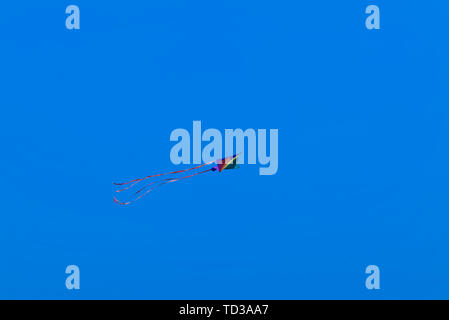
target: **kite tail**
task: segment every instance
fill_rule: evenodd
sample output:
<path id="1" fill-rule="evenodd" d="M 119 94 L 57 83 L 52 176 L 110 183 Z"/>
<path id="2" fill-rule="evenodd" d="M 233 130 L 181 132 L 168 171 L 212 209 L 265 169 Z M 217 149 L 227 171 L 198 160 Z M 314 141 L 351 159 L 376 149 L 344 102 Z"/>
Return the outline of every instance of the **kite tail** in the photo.
<path id="1" fill-rule="evenodd" d="M 145 180 L 150 178 L 157 177 L 165 175 L 180 173 L 186 172 L 188 171 L 197 169 L 211 164 L 215 162 L 216 161 L 212 161 L 192 168 L 182 170 L 174 171 L 166 173 L 151 175 L 147 176 L 143 178 L 135 179 L 127 182 L 119 183 L 113 183 L 113 184 L 118 186 L 131 184 L 132 185 L 120 190 L 126 190 L 130 188 L 136 184 L 137 183 Z"/>
<path id="2" fill-rule="evenodd" d="M 126 202 L 120 202 L 115 196 L 113 199 L 115 203 L 122 205 L 128 205 L 138 200 L 146 195 L 150 192 L 159 187 L 163 185 L 181 180 L 195 176 L 201 174 L 209 172 L 214 171 L 214 167 L 206 170 L 194 173 L 183 177 L 177 178 L 167 178 L 151 182 L 146 185 L 134 193 L 138 194 L 144 191 L 141 195 L 134 199 Z M 123 189 L 118 190 L 115 192 L 121 192 L 126 190 L 138 183 L 149 178 L 154 177 L 165 175 L 172 174 L 180 173 L 196 169 L 214 163 L 210 162 L 190 169 L 176 171 L 168 173 L 160 174 L 146 177 L 141 179 L 137 179 L 124 183 L 113 183 L 116 185 L 122 185 L 131 183 L 131 185 Z M 153 186 L 146 190 L 149 186 Z"/>

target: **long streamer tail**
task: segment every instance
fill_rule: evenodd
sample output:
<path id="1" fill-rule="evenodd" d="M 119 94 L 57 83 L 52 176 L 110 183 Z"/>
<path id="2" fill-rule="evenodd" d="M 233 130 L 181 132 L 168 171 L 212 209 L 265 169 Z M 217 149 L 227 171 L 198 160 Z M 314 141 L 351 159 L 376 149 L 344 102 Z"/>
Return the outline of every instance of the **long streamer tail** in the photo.
<path id="1" fill-rule="evenodd" d="M 143 187 L 142 187 L 134 193 L 138 194 L 144 191 L 144 192 L 134 199 L 126 202 L 122 202 L 117 199 L 117 197 L 113 198 L 114 202 L 121 205 L 127 205 L 132 203 L 138 200 L 146 195 L 150 192 L 159 187 L 166 184 L 189 178 L 194 176 L 212 171 L 214 171 L 214 167 L 209 169 L 198 172 L 185 176 L 177 178 L 176 177 L 166 178 L 154 181 L 147 184 Z M 117 192 L 122 192 L 129 189 L 143 181 L 152 178 L 167 175 L 172 175 L 180 173 L 186 172 L 200 168 L 211 164 L 216 161 L 212 161 L 192 168 L 165 173 L 147 176 L 143 178 L 135 179 L 127 182 L 119 183 L 114 183 L 114 185 L 120 186 L 125 185 L 129 185 L 126 187 L 115 191 Z M 148 187 L 153 186 L 150 188 Z"/>
<path id="2" fill-rule="evenodd" d="M 142 181 L 150 178 L 157 177 L 165 175 L 180 173 L 197 169 L 211 164 L 215 162 L 216 161 L 212 161 L 192 168 L 182 170 L 174 171 L 166 173 L 151 175 L 147 176 L 143 178 L 135 179 L 127 182 L 119 183 L 112 183 L 115 185 L 124 185 L 131 184 L 133 183 Z"/>

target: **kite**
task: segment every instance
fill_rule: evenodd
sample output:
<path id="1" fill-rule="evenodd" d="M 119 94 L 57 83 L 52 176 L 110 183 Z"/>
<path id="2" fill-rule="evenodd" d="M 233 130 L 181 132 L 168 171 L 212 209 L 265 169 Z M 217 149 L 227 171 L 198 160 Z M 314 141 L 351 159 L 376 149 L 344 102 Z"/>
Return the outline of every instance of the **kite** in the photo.
<path id="1" fill-rule="evenodd" d="M 165 173 L 146 176 L 146 177 L 135 179 L 127 182 L 119 183 L 112 183 L 117 186 L 127 186 L 123 188 L 115 191 L 119 193 L 132 188 L 138 185 L 141 187 L 134 193 L 138 196 L 132 200 L 124 202 L 119 201 L 116 196 L 113 198 L 114 202 L 120 205 L 128 205 L 138 200 L 157 188 L 163 185 L 192 177 L 209 172 L 215 172 L 213 171 L 221 172 L 225 170 L 238 168 L 237 159 L 240 154 L 236 154 L 225 158 L 209 162 L 192 168 Z M 192 173 L 186 176 L 179 177 L 174 175 L 198 169 L 212 164 L 216 164 L 212 168 Z M 140 183 L 152 178 L 160 177 L 161 176 L 169 176 L 169 178 L 165 178 L 147 183 L 147 184 L 142 187 Z"/>

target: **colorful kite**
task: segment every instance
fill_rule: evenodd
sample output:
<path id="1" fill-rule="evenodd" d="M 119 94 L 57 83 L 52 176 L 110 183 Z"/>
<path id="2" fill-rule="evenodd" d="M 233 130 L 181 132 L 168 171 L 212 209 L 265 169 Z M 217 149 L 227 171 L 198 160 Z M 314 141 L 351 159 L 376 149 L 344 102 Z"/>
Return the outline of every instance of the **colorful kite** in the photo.
<path id="1" fill-rule="evenodd" d="M 127 205 L 136 201 L 155 189 L 163 185 L 192 177 L 204 173 L 216 171 L 221 172 L 227 169 L 233 169 L 238 168 L 237 159 L 239 156 L 239 154 L 231 156 L 222 159 L 203 164 L 189 169 L 181 170 L 165 173 L 152 175 L 122 183 L 114 183 L 114 185 L 121 186 L 128 185 L 122 189 L 116 190 L 116 192 L 122 192 L 126 190 L 130 189 L 135 186 L 148 179 L 168 175 L 170 175 L 170 178 L 166 178 L 154 181 L 148 183 L 144 186 L 139 188 L 134 194 L 141 194 L 136 198 L 126 202 L 121 202 L 115 196 L 113 199 L 115 203 L 122 205 Z M 209 169 L 193 173 L 189 175 L 180 177 L 174 176 L 173 175 L 190 171 L 198 169 L 202 167 L 210 165 L 215 163 L 216 165 Z"/>

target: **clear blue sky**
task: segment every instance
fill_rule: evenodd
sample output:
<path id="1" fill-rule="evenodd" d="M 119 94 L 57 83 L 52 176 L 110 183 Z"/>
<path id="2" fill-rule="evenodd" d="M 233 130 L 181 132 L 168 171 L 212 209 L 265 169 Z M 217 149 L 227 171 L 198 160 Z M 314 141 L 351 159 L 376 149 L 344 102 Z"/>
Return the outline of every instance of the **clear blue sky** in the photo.
<path id="1" fill-rule="evenodd" d="M 19 1 L 4 2 L 0 11 L 0 137 L 1 141 L 0 232 L 0 298 L 74 299 L 85 298 L 189 299 L 416 298 L 449 298 L 448 226 L 449 222 L 448 148 L 449 124 L 448 2 L 442 1 L 236 1 L 133 1 Z M 250 165 L 218 175 L 208 175 L 166 186 L 130 207 L 114 205 L 112 182 L 177 169 L 169 159 L 170 133 L 174 128 L 191 128 L 193 120 L 201 120 L 204 128 L 279 128 L 279 172 L 273 176 L 258 176 L 258 166 Z M 81 29 L 73 32 L 65 29 L 65 6 L 76 3 L 81 9 Z M 381 9 L 381 31 L 368 31 L 365 27 L 365 7 L 376 3 Z M 365 290 L 365 266 L 377 264 L 381 271 L 381 291 Z M 81 291 L 65 289 L 65 268 L 72 263 L 81 268 Z"/>

